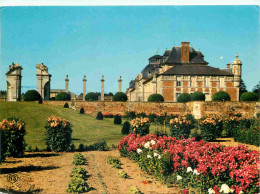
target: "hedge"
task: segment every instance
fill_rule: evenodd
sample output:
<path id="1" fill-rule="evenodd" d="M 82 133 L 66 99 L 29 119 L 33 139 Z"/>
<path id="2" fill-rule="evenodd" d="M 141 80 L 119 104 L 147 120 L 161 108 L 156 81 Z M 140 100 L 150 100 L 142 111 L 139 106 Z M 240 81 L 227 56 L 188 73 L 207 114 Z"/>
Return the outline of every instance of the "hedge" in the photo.
<path id="1" fill-rule="evenodd" d="M 41 99 L 41 95 L 35 90 L 28 90 L 24 95 L 23 97 L 24 101 L 39 101 Z"/>
<path id="2" fill-rule="evenodd" d="M 85 97 L 85 100 L 88 101 L 97 101 L 98 99 L 98 94 L 93 92 L 89 92 Z"/>
<path id="3" fill-rule="evenodd" d="M 177 102 L 187 102 L 191 101 L 191 95 L 187 93 L 184 93 L 180 94 L 177 100 Z"/>
<path id="4" fill-rule="evenodd" d="M 229 94 L 228 93 L 224 91 L 222 91 L 215 93 L 213 96 L 212 101 L 230 101 L 230 99 L 231 99 Z"/>
<path id="5" fill-rule="evenodd" d="M 246 92 L 242 94 L 240 98 L 240 101 L 258 101 L 259 99 L 259 97 L 257 93 L 250 92 Z"/>
<path id="6" fill-rule="evenodd" d="M 191 96 L 191 101 L 205 101 L 205 94 L 204 94 L 201 92 L 194 92 Z"/>
<path id="7" fill-rule="evenodd" d="M 117 92 L 113 97 L 113 101 L 123 101 L 123 102 L 127 101 L 127 95 L 125 93 L 121 92 Z"/>
<path id="8" fill-rule="evenodd" d="M 160 94 L 153 94 L 148 97 L 148 102 L 164 102 L 164 97 Z"/>
<path id="9" fill-rule="evenodd" d="M 71 98 L 70 94 L 69 94 L 65 92 L 62 92 L 58 93 L 58 94 L 55 98 L 55 100 L 62 101 L 70 101 L 71 99 Z"/>

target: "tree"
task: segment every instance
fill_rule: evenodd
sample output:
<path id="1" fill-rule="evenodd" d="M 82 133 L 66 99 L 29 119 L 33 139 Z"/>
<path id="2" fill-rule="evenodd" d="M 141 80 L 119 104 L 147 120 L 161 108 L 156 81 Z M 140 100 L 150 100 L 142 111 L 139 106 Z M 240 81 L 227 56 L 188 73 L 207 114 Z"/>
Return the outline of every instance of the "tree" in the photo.
<path id="1" fill-rule="evenodd" d="M 253 92 L 259 94 L 260 94 L 260 82 L 255 86 L 254 87 L 252 91 Z"/>
<path id="2" fill-rule="evenodd" d="M 239 89 L 239 95 L 240 97 L 243 93 L 247 92 L 246 86 L 243 80 L 241 78 Z"/>

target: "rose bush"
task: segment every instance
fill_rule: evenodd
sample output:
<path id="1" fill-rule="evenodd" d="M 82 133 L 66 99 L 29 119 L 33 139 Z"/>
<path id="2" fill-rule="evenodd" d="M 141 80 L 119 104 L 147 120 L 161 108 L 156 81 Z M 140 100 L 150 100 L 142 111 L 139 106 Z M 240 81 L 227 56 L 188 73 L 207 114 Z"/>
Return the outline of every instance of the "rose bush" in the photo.
<path id="1" fill-rule="evenodd" d="M 7 157 L 19 157 L 23 155 L 26 145 L 24 138 L 24 137 L 26 133 L 25 127 L 25 123 L 17 118 L 7 118 L 0 122 L 0 128 L 1 152 L 0 150 L 1 154 L 0 162 L 4 160 L 6 156 Z"/>
<path id="2" fill-rule="evenodd" d="M 131 126 L 130 131 L 131 133 L 134 132 L 141 135 L 141 136 L 145 135 L 149 133 L 149 128 L 150 124 L 149 126 L 150 121 L 149 123 L 149 118 L 145 117 L 146 118 L 140 117 L 142 118 L 137 118 L 132 120 L 130 123 Z"/>
<path id="3" fill-rule="evenodd" d="M 170 123 L 171 127 L 170 129 L 171 135 L 172 136 L 176 137 L 177 139 L 181 139 L 182 136 L 187 139 L 189 137 L 191 129 L 192 129 L 192 125 L 190 121 L 186 119 L 187 118 L 183 116 L 182 118 L 180 115 L 180 117 L 173 119 L 171 119 L 169 123 Z"/>
<path id="4" fill-rule="evenodd" d="M 209 115 L 211 116 L 207 116 L 201 119 L 200 124 L 200 133 L 203 140 L 207 141 L 211 141 L 216 139 L 216 138 L 221 136 L 223 128 L 222 123 L 222 119 L 216 115 Z"/>
<path id="5" fill-rule="evenodd" d="M 196 188 L 198 192 L 205 193 L 224 193 L 228 192 L 243 193 L 258 193 L 260 184 L 259 179 L 259 172 L 258 168 L 260 163 L 259 154 L 257 151 L 251 151 L 245 146 L 231 147 L 225 147 L 216 143 L 215 144 L 202 141 L 197 142 L 194 138 L 190 139 L 184 139 L 178 140 L 174 137 L 159 136 L 150 134 L 145 136 L 141 136 L 135 133 L 133 133 L 123 137 L 117 147 L 119 150 L 121 155 L 137 161 L 140 167 L 149 174 L 153 175 L 157 178 L 166 182 L 171 181 L 179 184 L 180 187 L 185 188 Z"/>

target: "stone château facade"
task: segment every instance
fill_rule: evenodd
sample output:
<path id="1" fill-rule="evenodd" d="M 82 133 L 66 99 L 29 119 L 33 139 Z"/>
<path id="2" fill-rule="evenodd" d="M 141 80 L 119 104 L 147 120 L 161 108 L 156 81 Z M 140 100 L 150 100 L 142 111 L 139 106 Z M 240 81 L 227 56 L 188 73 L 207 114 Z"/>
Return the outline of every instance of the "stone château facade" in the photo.
<path id="1" fill-rule="evenodd" d="M 156 93 L 162 94 L 166 102 L 176 102 L 179 95 L 183 93 L 187 93 L 191 94 L 198 90 L 206 95 L 206 101 L 210 101 L 215 93 L 219 91 L 226 91 L 230 96 L 232 101 L 239 101 L 239 88 L 241 77 L 242 64 L 237 55 L 230 68 L 230 64 L 228 64 L 226 69 L 221 69 L 212 67 L 204 60 L 204 56 L 200 51 L 196 51 L 194 48 L 190 47 L 189 42 L 182 42 L 181 46 L 172 47 L 172 50 L 166 50 L 162 56 L 158 55 L 149 58 L 149 64 L 137 75 L 136 79 L 131 81 L 126 92 L 129 101 L 147 101 L 149 96 Z"/>

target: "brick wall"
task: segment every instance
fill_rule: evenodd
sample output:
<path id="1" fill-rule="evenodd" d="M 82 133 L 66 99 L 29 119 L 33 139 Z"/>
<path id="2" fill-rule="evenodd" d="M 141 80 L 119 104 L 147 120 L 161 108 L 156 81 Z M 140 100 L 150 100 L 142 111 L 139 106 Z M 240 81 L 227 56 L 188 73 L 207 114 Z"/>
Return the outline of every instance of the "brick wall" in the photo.
<path id="1" fill-rule="evenodd" d="M 69 101 L 68 103 L 70 107 L 74 106 L 78 112 L 82 106 L 85 110 L 86 114 L 96 115 L 99 111 L 103 112 L 120 113 L 125 113 L 126 111 L 130 111 L 151 113 L 162 113 L 166 112 L 169 114 L 179 114 L 190 113 L 199 118 L 211 114 L 227 115 L 232 112 L 238 112 L 244 115 L 250 116 L 254 116 L 258 113 L 260 113 L 260 102 L 199 102 L 177 103 L 160 103 L 138 102 L 95 102 L 77 101 L 73 102 Z M 66 101 L 43 101 L 44 104 L 49 104 L 59 106 L 63 106 Z"/>

